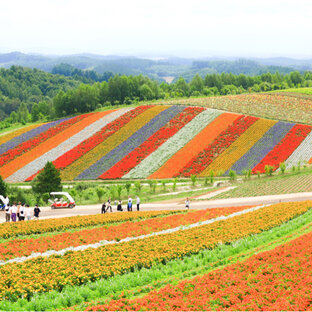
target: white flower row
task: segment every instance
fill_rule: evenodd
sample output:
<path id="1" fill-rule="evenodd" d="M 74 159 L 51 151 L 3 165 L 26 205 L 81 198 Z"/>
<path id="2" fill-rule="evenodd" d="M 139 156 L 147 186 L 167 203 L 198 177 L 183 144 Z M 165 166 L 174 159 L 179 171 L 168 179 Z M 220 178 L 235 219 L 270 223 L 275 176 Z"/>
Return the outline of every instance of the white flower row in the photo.
<path id="1" fill-rule="evenodd" d="M 37 172 L 43 168 L 48 161 L 53 161 L 65 153 L 69 151 L 79 144 L 99 131 L 105 126 L 111 122 L 118 118 L 133 108 L 123 108 L 106 115 L 83 129 L 79 132 L 63 142 L 57 146 L 20 169 L 6 179 L 6 181 L 15 182 L 20 182 L 24 181 L 29 177 Z"/>
<path id="2" fill-rule="evenodd" d="M 8 260 L 4 261 L 0 261 L 0 266 L 10 263 L 17 262 L 21 263 L 33 258 L 42 257 L 47 257 L 55 255 L 63 255 L 67 252 L 72 251 L 82 251 L 91 248 L 95 249 L 107 245 L 118 244 L 135 240 L 148 238 L 149 237 L 167 234 L 198 227 L 214 223 L 214 222 L 226 220 L 231 218 L 251 212 L 255 211 L 262 208 L 271 205 L 261 205 L 236 212 L 226 216 L 222 216 L 211 219 L 190 224 L 191 225 L 185 225 L 148 234 L 134 237 L 128 237 L 119 241 L 113 241 L 103 240 L 96 243 L 86 245 L 82 245 L 75 247 L 68 247 L 58 251 L 54 250 L 49 250 L 45 252 L 41 253 L 33 253 L 29 256 L 21 257 Z"/>
<path id="3" fill-rule="evenodd" d="M 210 123 L 218 116 L 222 113 L 219 110 L 207 109 L 201 113 L 194 118 L 179 131 L 175 135 L 170 138 L 155 151 L 146 158 L 139 164 L 128 173 L 122 178 L 143 178 L 147 177 L 153 173 L 159 168 L 170 158 L 179 150 L 200 132 Z"/>
<path id="4" fill-rule="evenodd" d="M 302 163 L 308 162 L 312 157 L 312 132 L 309 133 L 309 134 L 303 141 L 299 146 L 291 155 L 287 160 L 285 163 L 287 169 L 294 167 L 292 166 L 297 166 L 299 161 Z"/>

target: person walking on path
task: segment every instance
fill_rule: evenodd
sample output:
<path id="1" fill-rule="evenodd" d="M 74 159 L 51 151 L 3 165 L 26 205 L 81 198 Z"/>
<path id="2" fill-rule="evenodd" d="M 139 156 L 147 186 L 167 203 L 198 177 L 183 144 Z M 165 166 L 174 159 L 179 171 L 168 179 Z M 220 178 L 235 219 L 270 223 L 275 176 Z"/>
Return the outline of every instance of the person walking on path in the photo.
<path id="1" fill-rule="evenodd" d="M 106 212 L 106 204 L 105 201 L 102 205 L 101 210 L 101 214 L 105 214 Z"/>
<path id="2" fill-rule="evenodd" d="M 117 211 L 123 211 L 121 201 L 120 199 L 117 206 Z"/>
<path id="3" fill-rule="evenodd" d="M 132 211 L 132 199 L 129 195 L 128 198 L 128 202 L 127 209 L 128 211 Z"/>
<path id="4" fill-rule="evenodd" d="M 6 222 L 10 222 L 10 218 L 11 218 L 10 214 L 11 208 L 10 204 L 7 204 L 5 208 L 5 216 Z"/>
<path id="5" fill-rule="evenodd" d="M 34 210 L 34 218 L 38 220 L 39 219 L 39 215 L 41 211 L 39 207 L 38 208 L 38 204 L 36 204 Z"/>
<path id="6" fill-rule="evenodd" d="M 18 202 L 17 209 L 17 220 L 20 221 L 20 212 L 21 202 Z"/>
<path id="7" fill-rule="evenodd" d="M 139 211 L 140 203 L 140 199 L 137 195 L 136 198 L 137 211 Z"/>
<path id="8" fill-rule="evenodd" d="M 24 221 L 25 219 L 25 205 L 24 203 L 20 206 L 19 215 L 19 221 Z"/>
<path id="9" fill-rule="evenodd" d="M 15 202 L 13 202 L 13 204 L 10 209 L 11 218 L 12 222 L 16 222 L 17 212 L 17 207 Z"/>
<path id="10" fill-rule="evenodd" d="M 31 220 L 31 210 L 29 205 L 26 205 L 25 210 L 26 221 L 27 219 L 28 221 Z"/>
<path id="11" fill-rule="evenodd" d="M 107 210 L 106 210 L 107 212 L 109 208 L 110 212 L 112 212 L 112 210 L 111 199 L 109 198 L 107 202 Z"/>
<path id="12" fill-rule="evenodd" d="M 186 198 L 185 203 L 185 208 L 188 209 L 189 209 L 190 205 L 190 201 L 189 198 Z"/>

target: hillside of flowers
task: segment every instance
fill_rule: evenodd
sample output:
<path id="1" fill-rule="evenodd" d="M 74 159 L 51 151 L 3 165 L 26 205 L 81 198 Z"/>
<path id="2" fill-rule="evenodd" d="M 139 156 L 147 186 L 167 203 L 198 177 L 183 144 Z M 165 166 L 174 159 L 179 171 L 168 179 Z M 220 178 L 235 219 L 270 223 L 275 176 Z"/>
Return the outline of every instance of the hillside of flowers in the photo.
<path id="1" fill-rule="evenodd" d="M 76 311 L 157 310 L 163 311 L 180 310 L 311 310 L 311 266 L 312 200 L 268 205 L 231 207 L 201 210 L 145 212 L 132 212 L 70 217 L 3 224 L 1 228 L 2 234 L 0 241 L 0 310 L 13 311 L 47 311 L 68 309 Z"/>
<path id="2" fill-rule="evenodd" d="M 211 174 L 227 174 L 232 170 L 240 174 L 249 169 L 255 174 L 259 172 L 263 173 L 268 164 L 276 171 L 283 162 L 288 169 L 300 163 L 312 162 L 312 126 L 245 115 L 196 106 L 170 105 L 146 105 L 90 113 L 47 123 L 26 127 L 0 137 L 0 175 L 8 182 L 31 181 L 43 168 L 47 161 L 52 161 L 60 171 L 62 180 L 126 179 L 147 178 L 153 179 L 179 177 L 187 177 L 192 175 L 207 176 Z"/>

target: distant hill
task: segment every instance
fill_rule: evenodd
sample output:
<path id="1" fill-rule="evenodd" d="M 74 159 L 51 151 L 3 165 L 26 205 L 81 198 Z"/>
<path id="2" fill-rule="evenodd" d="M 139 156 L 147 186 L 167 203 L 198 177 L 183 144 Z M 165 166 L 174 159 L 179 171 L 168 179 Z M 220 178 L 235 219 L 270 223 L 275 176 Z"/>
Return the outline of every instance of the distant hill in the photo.
<path id="1" fill-rule="evenodd" d="M 257 75 L 268 72 L 273 73 L 277 71 L 285 74 L 295 70 L 303 71 L 312 69 L 312 60 L 299 60 L 287 58 L 270 58 L 266 59 L 262 58 L 245 59 L 233 58 L 212 58 L 192 59 L 173 57 L 169 57 L 156 60 L 157 59 L 118 56 L 112 55 L 106 56 L 91 54 L 84 54 L 57 56 L 53 55 L 26 54 L 18 52 L 10 52 L 12 53 L 0 54 L 0 67 L 8 68 L 13 65 L 17 65 L 41 69 L 48 72 L 52 72 L 53 68 L 61 64 L 67 64 L 81 70 L 94 70 L 101 75 L 109 71 L 114 74 L 137 75 L 142 74 L 157 80 L 164 80 L 164 77 L 184 77 L 188 82 L 198 73 L 202 76 L 213 73 L 227 73 L 251 75 Z"/>

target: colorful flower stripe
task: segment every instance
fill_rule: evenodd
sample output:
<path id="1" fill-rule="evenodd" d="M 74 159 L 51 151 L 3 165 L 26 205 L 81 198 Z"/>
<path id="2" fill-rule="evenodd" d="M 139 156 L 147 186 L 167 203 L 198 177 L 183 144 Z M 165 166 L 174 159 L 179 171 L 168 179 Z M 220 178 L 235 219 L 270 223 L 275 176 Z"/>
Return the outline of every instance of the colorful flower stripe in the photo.
<path id="1" fill-rule="evenodd" d="M 187 143 L 196 135 L 208 124 L 221 114 L 221 112 L 214 110 L 207 109 L 205 110 L 194 118 L 184 127 L 172 137 L 170 138 L 162 145 L 155 151 L 142 161 L 139 165 L 132 169 L 129 173 L 124 176 L 124 178 L 143 178 L 147 177 L 153 173 L 161 166 L 180 149 Z"/>
<path id="2" fill-rule="evenodd" d="M 96 249 L 90 248 L 83 251 L 69 252 L 63 256 L 54 256 L 38 258 L 21 263 L 6 264 L 0 268 L 0 299 L 14 300 L 22 296 L 29 298 L 36 292 L 46 292 L 53 289 L 60 290 L 66 285 L 79 285 L 102 278 L 126 272 L 138 266 L 148 267 L 155 263 L 181 257 L 208 248 L 213 248 L 221 242 L 225 243 L 234 241 L 242 238 L 271 228 L 302 214 L 312 207 L 310 202 L 283 203 L 265 207 L 249 213 L 207 225 L 173 233 L 149 237 L 119 244 L 107 245 Z"/>
<path id="3" fill-rule="evenodd" d="M 69 120 L 72 118 L 65 118 L 67 119 L 63 119 L 48 123 L 42 124 L 37 127 L 33 128 L 30 130 L 21 134 L 20 135 L 13 138 L 0 146 L 0 154 L 3 154 L 17 147 L 21 144 L 25 142 L 27 143 L 27 141 L 32 139 L 43 133 L 51 128 L 56 126 L 62 123 L 67 120 Z M 76 118 L 80 116 L 75 117 Z"/>
<path id="4" fill-rule="evenodd" d="M 292 128 L 280 143 L 276 145 L 274 149 L 266 156 L 262 160 L 258 165 L 253 168 L 253 173 L 260 172 L 265 172 L 265 166 L 270 165 L 274 167 L 274 170 L 278 168 L 281 162 L 284 162 L 293 152 L 300 144 L 306 137 L 311 131 L 311 126 L 299 125 L 297 124 Z"/>
<path id="5" fill-rule="evenodd" d="M 129 237 L 135 237 L 176 227 L 195 223 L 211 219 L 220 216 L 225 216 L 243 210 L 250 208 L 252 206 L 245 206 L 241 207 L 234 207 L 210 209 L 197 211 L 191 211 L 185 214 L 173 215 L 133 222 L 133 220 L 114 226 L 107 227 L 107 225 L 103 227 L 82 230 L 75 232 L 69 232 L 37 238 L 21 239 L 14 240 L 0 244 L 0 260 L 6 260 L 24 256 L 28 256 L 35 252 L 43 253 L 49 250 L 60 250 L 69 247 L 75 247 L 83 245 L 91 244 L 105 240 L 110 240 L 110 241 L 123 239 Z"/>
<path id="6" fill-rule="evenodd" d="M 72 121 L 71 125 L 59 133 L 52 137 L 35 147 L 31 150 L 23 154 L 9 163 L 0 168 L 0 173 L 4 178 L 9 179 L 6 181 L 14 182 L 23 181 L 32 174 L 41 169 L 42 168 L 33 168 L 35 169 L 32 173 L 27 171 L 27 168 L 24 168 L 25 166 L 44 154 L 57 146 L 89 125 L 99 118 L 99 113 L 89 113 L 91 114 L 81 115 L 85 117 L 83 117 Z"/>
<path id="7" fill-rule="evenodd" d="M 116 113 L 118 117 L 115 121 L 114 118 L 109 124 L 105 124 L 101 130 L 88 139 L 87 139 L 70 151 L 66 153 L 60 157 L 56 160 L 55 160 L 54 164 L 57 168 L 62 170 L 70 165 L 79 158 L 88 152 L 118 130 L 138 115 L 146 110 L 152 106 L 140 106 L 128 111 L 120 110 Z M 117 113 L 120 112 L 120 115 Z"/>
<path id="8" fill-rule="evenodd" d="M 179 170 L 183 168 L 192 159 L 196 156 L 206 147 L 213 142 L 213 140 L 233 122 L 237 119 L 237 114 L 227 113 L 223 113 L 214 120 L 208 125 L 199 133 L 174 155 L 161 167 L 154 173 L 149 178 L 156 179 L 166 178 L 173 177 L 179 175 Z"/>
<path id="9" fill-rule="evenodd" d="M 86 154 L 78 159 L 71 165 L 66 168 L 61 172 L 61 176 L 63 180 L 74 180 L 78 175 L 115 148 L 120 144 L 126 140 L 137 131 L 141 128 L 147 123 L 161 112 L 168 108 L 168 106 L 153 106 L 140 114 L 134 118 L 130 121 L 128 123 L 106 139 L 106 140 L 99 144 Z M 99 175 L 103 172 L 99 172 L 98 175 Z"/>
<path id="10" fill-rule="evenodd" d="M 277 122 L 272 128 L 268 130 L 260 140 L 244 155 L 230 168 L 239 174 L 242 174 L 244 170 L 252 169 L 282 140 L 291 129 L 294 125 L 294 124 L 282 122 Z M 225 173 L 228 174 L 228 172 Z"/>
<path id="11" fill-rule="evenodd" d="M 88 226 L 104 225 L 107 224 L 138 220 L 151 218 L 159 216 L 182 213 L 182 211 L 177 210 L 175 211 L 157 211 L 135 212 L 137 211 L 129 212 L 124 212 L 121 214 L 103 214 L 79 216 L 51 219 L 28 221 L 30 222 L 2 223 L 0 225 L 0 238 L 6 238 L 17 237 L 23 235 L 38 234 L 59 231 L 63 231 L 75 228 L 82 228 Z"/>
<path id="12" fill-rule="evenodd" d="M 312 233 L 310 232 L 272 250 L 259 253 L 242 262 L 235 263 L 222 269 L 213 271 L 203 276 L 198 276 L 190 280 L 185 280 L 176 285 L 168 285 L 157 291 L 153 291 L 143 297 L 131 300 L 126 299 L 112 300 L 109 304 L 90 307 L 85 311 L 195 311 L 308 311 L 312 311 L 311 291 Z"/>
<path id="13" fill-rule="evenodd" d="M 182 169 L 180 171 L 179 175 L 184 176 L 190 176 L 193 174 L 198 175 L 216 158 L 242 134 L 246 130 L 256 121 L 258 120 L 258 118 L 245 116 L 238 116 L 236 120 L 224 131 L 206 148 L 195 157 Z"/>
<path id="14" fill-rule="evenodd" d="M 299 146 L 291 155 L 287 160 L 285 163 L 286 164 L 286 168 L 290 168 L 298 165 L 298 162 L 304 163 L 309 161 L 312 156 L 312 132 L 309 133 L 309 134 L 303 141 Z"/>
<path id="15" fill-rule="evenodd" d="M 103 157 L 83 172 L 76 177 L 76 179 L 95 179 L 108 170 L 113 166 L 120 161 L 126 156 L 131 153 L 142 144 L 150 137 L 158 131 L 165 125 L 175 116 L 185 108 L 181 106 L 172 106 L 161 112 L 146 124 L 118 146 Z"/>
<path id="16" fill-rule="evenodd" d="M 33 173 L 26 181 L 32 180 L 38 172 L 34 168 L 43 168 L 38 171 L 43 169 L 44 166 L 47 161 L 53 161 L 66 153 L 71 150 L 78 145 L 87 138 L 91 137 L 103 127 L 103 124 L 107 124 L 111 121 L 119 116 L 121 112 L 125 112 L 127 109 L 107 111 L 98 114 L 99 119 L 65 141 L 53 149 L 52 149 L 43 155 L 24 167 L 25 175 L 19 175 L 22 180 L 26 174 Z"/>
<path id="17" fill-rule="evenodd" d="M 38 124 L 34 124 L 29 126 L 23 127 L 17 130 L 13 130 L 7 133 L 2 134 L 0 137 L 0 148 L 1 146 L 1 145 L 17 137 L 22 134 L 27 132 L 42 125 L 42 123 Z"/>
<path id="18" fill-rule="evenodd" d="M 207 176 L 211 170 L 215 172 L 222 170 L 226 171 L 239 159 L 247 152 L 251 149 L 251 147 L 277 122 L 273 121 L 264 119 L 259 119 L 253 124 L 239 137 L 221 154 L 199 175 L 202 176 Z"/>
<path id="19" fill-rule="evenodd" d="M 54 125 L 49 127 L 47 130 L 42 132 L 31 139 L 30 139 L 25 142 L 20 144 L 14 148 L 11 149 L 4 153 L 0 157 L 0 167 L 8 163 L 19 156 L 29 151 L 35 147 L 68 128 L 69 127 L 76 122 L 86 117 L 86 115 L 82 115 L 63 121 L 59 120 L 58 122 L 54 122 Z M 33 130 L 39 130 L 39 127 Z"/>
<path id="20" fill-rule="evenodd" d="M 163 127 L 142 144 L 132 152 L 126 156 L 119 162 L 110 169 L 98 177 L 104 179 L 113 179 L 120 178 L 127 173 L 149 155 L 176 133 L 184 126 L 193 119 L 196 115 L 204 110 L 204 108 L 194 107 L 186 107 L 181 113 L 176 116 L 171 120 Z"/>

